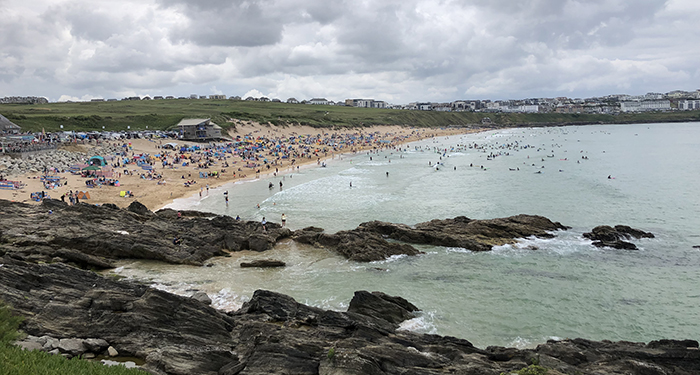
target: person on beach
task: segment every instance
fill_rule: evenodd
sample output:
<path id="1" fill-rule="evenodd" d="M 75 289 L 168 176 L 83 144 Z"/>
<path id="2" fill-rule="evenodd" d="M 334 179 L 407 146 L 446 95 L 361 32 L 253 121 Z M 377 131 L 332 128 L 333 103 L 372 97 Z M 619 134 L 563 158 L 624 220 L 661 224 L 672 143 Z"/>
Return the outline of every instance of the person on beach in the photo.
<path id="1" fill-rule="evenodd" d="M 267 222 L 265 217 L 263 217 L 261 221 L 261 224 L 263 232 L 266 232 L 266 226 Z"/>
<path id="2" fill-rule="evenodd" d="M 281 215 L 281 219 L 282 227 L 285 227 L 286 223 L 286 219 L 287 219 L 286 215 L 284 213 Z"/>

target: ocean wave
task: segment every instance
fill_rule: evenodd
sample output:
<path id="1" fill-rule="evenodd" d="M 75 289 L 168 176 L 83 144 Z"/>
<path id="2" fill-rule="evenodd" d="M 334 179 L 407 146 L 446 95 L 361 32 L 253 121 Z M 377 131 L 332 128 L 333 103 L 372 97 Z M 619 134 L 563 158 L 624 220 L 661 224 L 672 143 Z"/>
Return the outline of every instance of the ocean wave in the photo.
<path id="1" fill-rule="evenodd" d="M 404 331 L 408 331 L 418 333 L 433 334 L 437 334 L 438 332 L 434 322 L 435 318 L 435 313 L 431 311 L 422 311 L 417 313 L 416 317 L 402 322 L 397 330 Z"/>

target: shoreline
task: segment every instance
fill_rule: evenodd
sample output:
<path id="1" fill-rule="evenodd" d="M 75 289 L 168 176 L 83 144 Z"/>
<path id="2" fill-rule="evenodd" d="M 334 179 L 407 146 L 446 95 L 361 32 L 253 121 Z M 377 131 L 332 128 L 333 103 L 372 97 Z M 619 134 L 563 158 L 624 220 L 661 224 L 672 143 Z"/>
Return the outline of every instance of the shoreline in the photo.
<path id="1" fill-rule="evenodd" d="M 115 174 L 128 168 L 132 175 L 122 175 L 118 178 L 120 186 L 102 186 L 86 189 L 85 178 L 66 172 L 58 174 L 61 178 L 61 185 L 53 190 L 47 190 L 40 179 L 41 173 L 28 173 L 18 176 L 11 176 L 7 179 L 24 182 L 26 186 L 20 189 L 10 190 L 0 190 L 0 199 L 34 204 L 39 203 L 29 198 L 31 193 L 44 191 L 54 200 L 71 191 L 85 191 L 90 195 L 90 199 L 82 201 L 89 204 L 114 204 L 122 209 L 137 200 L 153 211 L 172 205 L 177 199 L 188 199 L 195 196 L 207 186 L 211 189 L 216 189 L 226 184 L 267 178 L 275 174 L 287 174 L 291 171 L 292 163 L 279 159 L 280 163 L 262 171 L 265 165 L 261 164 L 254 168 L 244 166 L 244 161 L 240 156 L 227 154 L 224 161 L 230 164 L 225 173 L 221 173 L 216 177 L 202 178 L 198 176 L 199 172 L 210 172 L 223 169 L 222 161 L 206 169 L 197 168 L 193 163 L 187 166 L 177 165 L 161 168 L 156 161 L 153 166 L 153 173 L 163 174 L 160 181 L 140 178 L 138 173 L 145 172 L 134 164 L 128 164 L 114 170 Z M 352 135 L 378 134 L 376 141 L 369 144 L 352 145 L 344 145 L 335 151 L 297 159 L 293 166 L 306 167 L 329 160 L 375 149 L 394 148 L 404 144 L 435 137 L 474 133 L 489 130 L 485 128 L 466 129 L 462 128 L 421 128 L 397 126 L 377 126 L 369 128 L 353 129 L 343 133 L 335 133 L 327 129 L 317 129 L 303 126 L 283 127 L 268 126 L 257 124 L 239 124 L 236 131 L 230 131 L 229 135 L 235 140 L 236 136 L 261 137 L 268 139 L 288 139 L 292 137 L 307 137 L 313 134 L 332 134 L 345 137 Z M 171 141 L 183 145 L 204 147 L 209 145 L 165 139 L 156 140 L 144 139 L 125 140 L 106 142 L 114 145 L 129 144 L 128 155 L 139 154 L 157 155 L 164 151 L 160 146 Z M 97 146 L 89 145 L 68 146 L 73 151 L 82 151 L 86 153 L 86 158 L 92 156 L 91 149 Z M 120 197 L 120 191 L 130 191 L 135 195 L 131 198 Z M 196 181 L 192 186 L 185 187 L 183 182 L 187 180 Z M 325 146 L 319 143 L 310 146 L 320 148 Z M 273 167 L 280 168 L 276 173 Z M 170 151 L 170 155 L 178 153 Z"/>

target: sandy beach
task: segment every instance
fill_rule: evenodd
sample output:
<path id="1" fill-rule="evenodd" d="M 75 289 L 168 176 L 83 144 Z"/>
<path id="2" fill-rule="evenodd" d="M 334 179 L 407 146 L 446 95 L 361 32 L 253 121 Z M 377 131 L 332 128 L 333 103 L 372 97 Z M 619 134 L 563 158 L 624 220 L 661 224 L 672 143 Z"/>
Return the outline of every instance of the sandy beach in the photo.
<path id="1" fill-rule="evenodd" d="M 333 152 L 321 152 L 296 159 L 294 165 L 289 160 L 279 159 L 272 169 L 261 167 L 247 167 L 241 155 L 231 154 L 217 160 L 210 158 L 211 166 L 205 169 L 194 163 L 184 166 L 180 163 L 173 163 L 164 167 L 157 162 L 153 164 L 153 173 L 161 175 L 161 179 L 149 179 L 140 177 L 144 171 L 135 164 L 127 164 L 113 170 L 121 186 L 109 186 L 105 184 L 92 188 L 86 188 L 86 178 L 67 172 L 57 174 L 61 177 L 61 185 L 55 189 L 47 190 L 41 180 L 41 173 L 29 173 L 19 176 L 10 176 L 9 180 L 22 181 L 25 185 L 22 189 L 8 190 L 0 190 L 0 199 L 31 203 L 38 203 L 30 197 L 31 193 L 43 191 L 54 199 L 60 199 L 62 195 L 77 191 L 85 191 L 90 195 L 90 199 L 81 199 L 81 202 L 92 204 L 111 203 L 124 208 L 136 200 L 152 210 L 158 210 L 176 199 L 193 196 L 208 188 L 212 189 L 232 181 L 261 178 L 278 170 L 279 174 L 289 173 L 298 166 L 321 163 L 326 160 L 339 157 L 343 154 L 350 154 L 380 147 L 393 148 L 401 144 L 431 137 L 460 134 L 479 131 L 467 129 L 433 129 L 392 126 L 378 126 L 367 128 L 338 131 L 301 126 L 283 127 L 268 126 L 252 123 L 238 123 L 235 130 L 230 130 L 229 135 L 234 139 L 246 136 L 250 139 L 274 139 L 279 141 L 294 137 L 298 139 L 313 136 L 329 137 L 334 135 L 338 138 L 374 134 L 375 143 L 354 145 L 338 145 Z M 151 155 L 163 154 L 165 150 L 159 147 L 171 141 L 181 145 L 206 147 L 206 144 L 164 139 L 126 139 L 117 141 L 110 141 L 113 145 L 132 144 L 127 154 L 134 155 L 144 154 Z M 81 151 L 90 156 L 95 143 L 70 145 L 68 151 Z M 216 177 L 200 178 L 200 172 L 219 172 Z M 131 191 L 134 197 L 120 197 L 120 191 Z M 178 151 L 169 150 L 171 157 L 177 155 Z M 196 182 L 186 187 L 185 181 Z M 124 170 L 128 170 L 131 174 L 123 174 Z M 229 164 L 228 168 L 224 168 L 224 163 Z"/>

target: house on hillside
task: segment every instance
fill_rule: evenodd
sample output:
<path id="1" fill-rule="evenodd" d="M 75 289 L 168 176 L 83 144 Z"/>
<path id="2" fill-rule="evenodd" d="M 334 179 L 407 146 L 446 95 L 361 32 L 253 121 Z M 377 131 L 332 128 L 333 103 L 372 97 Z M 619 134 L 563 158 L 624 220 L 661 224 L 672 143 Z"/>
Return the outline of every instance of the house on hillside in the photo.
<path id="1" fill-rule="evenodd" d="M 221 132 L 222 128 L 208 119 L 183 119 L 176 126 L 176 130 L 179 134 L 178 138 L 184 140 L 205 141 L 214 140 L 222 138 Z"/>
<path id="2" fill-rule="evenodd" d="M 4 135 L 7 134 L 17 134 L 20 132 L 21 128 L 2 115 L 0 113 L 0 134 Z"/>
<path id="3" fill-rule="evenodd" d="M 328 100 L 327 100 L 324 98 L 312 98 L 309 102 L 314 105 L 328 105 Z"/>

